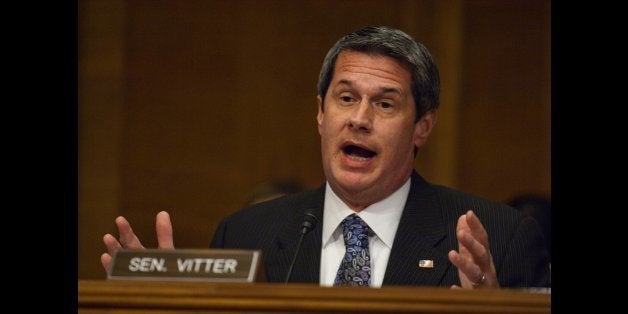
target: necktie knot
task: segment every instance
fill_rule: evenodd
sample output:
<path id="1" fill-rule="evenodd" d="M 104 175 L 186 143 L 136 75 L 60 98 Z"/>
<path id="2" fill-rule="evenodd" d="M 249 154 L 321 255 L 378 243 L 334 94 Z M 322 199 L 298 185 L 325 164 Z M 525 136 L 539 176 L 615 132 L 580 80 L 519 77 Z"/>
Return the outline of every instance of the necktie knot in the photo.
<path id="1" fill-rule="evenodd" d="M 355 214 L 352 214 L 345 218 L 342 223 L 343 229 L 343 234 L 344 240 L 346 245 L 351 246 L 360 247 L 364 247 L 368 248 L 368 233 L 369 227 L 360 217 Z"/>
<path id="2" fill-rule="evenodd" d="M 368 242 L 369 227 L 360 217 L 355 214 L 351 214 L 342 221 L 343 234 L 346 250 L 345 254 L 339 268 L 334 284 L 339 285 L 366 286 L 370 284 L 371 269 L 370 264 L 370 256 Z"/>

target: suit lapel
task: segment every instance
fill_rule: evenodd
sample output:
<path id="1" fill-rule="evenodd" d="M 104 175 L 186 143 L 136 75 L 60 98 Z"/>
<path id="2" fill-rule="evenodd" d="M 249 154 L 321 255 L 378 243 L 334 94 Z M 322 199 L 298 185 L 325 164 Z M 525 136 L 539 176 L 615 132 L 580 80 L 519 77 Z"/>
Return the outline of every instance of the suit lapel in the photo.
<path id="1" fill-rule="evenodd" d="M 320 264 L 322 229 L 322 223 L 325 185 L 307 196 L 305 200 L 301 202 L 295 202 L 295 204 L 302 204 L 298 208 L 290 209 L 291 215 L 279 233 L 271 249 L 272 251 L 269 257 L 273 260 L 268 260 L 267 265 L 268 271 L 269 281 L 275 281 L 284 282 L 291 262 L 296 251 L 299 238 L 301 234 L 301 225 L 306 211 L 311 209 L 313 214 L 319 219 L 314 229 L 305 235 L 295 262 L 291 277 L 290 282 L 295 282 L 318 283 L 320 275 Z"/>
<path id="2" fill-rule="evenodd" d="M 438 285 L 442 283 L 445 275 L 451 264 L 447 258 L 446 245 L 442 245 L 447 233 L 447 228 L 443 221 L 443 217 L 434 191 L 426 181 L 414 171 L 411 178 L 411 189 L 399 225 L 388 262 L 383 285 Z M 434 267 L 419 267 L 420 260 L 427 260 L 432 261 Z"/>

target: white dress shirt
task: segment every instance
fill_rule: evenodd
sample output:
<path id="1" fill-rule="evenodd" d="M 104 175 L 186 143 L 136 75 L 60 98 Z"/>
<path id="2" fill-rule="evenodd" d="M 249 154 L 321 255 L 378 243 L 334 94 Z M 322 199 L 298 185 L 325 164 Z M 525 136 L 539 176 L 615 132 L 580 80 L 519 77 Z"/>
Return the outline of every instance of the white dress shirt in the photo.
<path id="1" fill-rule="evenodd" d="M 381 287 L 384 277 L 388 260 L 403 209 L 405 205 L 410 189 L 410 177 L 396 192 L 383 200 L 367 207 L 356 215 L 366 222 L 375 235 L 369 236 L 369 249 L 371 260 L 371 287 Z M 320 274 L 320 286 L 333 286 L 334 281 L 340 264 L 345 252 L 345 247 L 341 224 L 342 220 L 354 212 L 335 194 L 327 182 L 325 193 L 322 236 L 322 244 Z"/>

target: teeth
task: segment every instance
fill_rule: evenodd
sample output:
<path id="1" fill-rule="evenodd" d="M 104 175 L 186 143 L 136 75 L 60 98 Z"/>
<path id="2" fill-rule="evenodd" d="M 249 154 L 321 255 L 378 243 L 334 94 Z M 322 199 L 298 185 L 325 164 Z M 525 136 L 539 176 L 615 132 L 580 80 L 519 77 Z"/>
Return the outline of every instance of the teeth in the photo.
<path id="1" fill-rule="evenodd" d="M 347 157 L 349 157 L 349 159 L 359 161 L 366 161 L 370 158 L 357 156 L 351 155 Z"/>

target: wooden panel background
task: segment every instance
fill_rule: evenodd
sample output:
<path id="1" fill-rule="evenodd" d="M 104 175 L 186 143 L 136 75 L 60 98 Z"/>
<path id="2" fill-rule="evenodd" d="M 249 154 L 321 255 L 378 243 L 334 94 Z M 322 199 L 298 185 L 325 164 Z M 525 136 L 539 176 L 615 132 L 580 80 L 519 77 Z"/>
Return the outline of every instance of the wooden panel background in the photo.
<path id="1" fill-rule="evenodd" d="M 161 210 L 169 210 L 173 219 L 176 246 L 183 248 L 206 247 L 220 218 L 242 207 L 257 184 L 273 179 L 296 179 L 311 189 L 323 183 L 318 133 L 315 126 L 317 77 L 325 53 L 339 37 L 362 26 L 378 24 L 401 28 L 427 45 L 437 60 L 441 72 L 442 88 L 440 118 L 429 144 L 417 156 L 416 167 L 429 180 L 502 202 L 523 191 L 550 195 L 550 2 L 522 0 L 432 1 L 370 0 L 244 1 L 109 0 L 80 0 L 78 13 L 79 41 L 79 271 L 79 278 L 104 278 L 99 258 L 104 248 L 101 241 L 103 233 L 116 233 L 114 220 L 117 215 L 126 215 L 146 246 L 155 246 L 154 215 Z"/>

